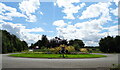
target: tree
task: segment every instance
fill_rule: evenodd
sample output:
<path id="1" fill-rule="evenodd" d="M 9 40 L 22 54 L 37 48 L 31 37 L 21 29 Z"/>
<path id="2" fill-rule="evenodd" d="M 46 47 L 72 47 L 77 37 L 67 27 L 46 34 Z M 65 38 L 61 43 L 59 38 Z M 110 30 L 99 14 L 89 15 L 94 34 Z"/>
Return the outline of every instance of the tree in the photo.
<path id="1" fill-rule="evenodd" d="M 22 41 L 23 50 L 28 50 L 28 46 L 26 42 L 24 41 Z"/>
<path id="2" fill-rule="evenodd" d="M 106 44 L 106 39 L 101 38 L 100 43 L 99 41 L 100 50 L 103 52 L 107 53 L 108 51 L 108 46 Z"/>
<path id="3" fill-rule="evenodd" d="M 74 47 L 76 51 L 79 51 L 80 48 L 78 44 L 76 43 L 77 44 L 73 44 L 73 48 Z"/>
<path id="4" fill-rule="evenodd" d="M 119 52 L 120 50 L 120 46 L 119 42 L 120 40 L 120 36 L 116 36 L 115 38 L 113 37 L 108 36 L 104 38 L 101 38 L 101 40 L 99 42 L 100 49 L 102 52 L 109 53 Z"/>
<path id="5" fill-rule="evenodd" d="M 46 36 L 47 35 L 42 35 L 41 42 L 42 46 L 47 47 L 48 47 L 49 41 Z"/>
<path id="6" fill-rule="evenodd" d="M 33 49 L 34 48 L 34 44 L 32 42 L 31 45 L 29 48 L 29 49 Z"/>
<path id="7" fill-rule="evenodd" d="M 70 40 L 69 43 L 69 45 L 74 45 L 74 40 Z"/>
<path id="8" fill-rule="evenodd" d="M 69 45 L 76 47 L 75 48 L 75 50 L 79 50 L 80 48 L 84 47 L 84 45 L 83 41 L 78 39 L 73 39 L 75 40 L 71 40 L 69 41 Z"/>
<path id="9" fill-rule="evenodd" d="M 57 40 L 55 39 L 51 39 L 49 43 L 49 48 L 53 48 L 59 46 L 59 44 Z"/>
<path id="10" fill-rule="evenodd" d="M 38 50 L 39 48 L 40 50 L 42 46 L 43 47 L 42 41 L 40 40 L 39 40 L 34 44 L 32 44 L 32 48 L 35 48 L 35 46 L 39 46 Z"/>
<path id="11" fill-rule="evenodd" d="M 118 53 L 120 53 L 120 36 L 116 36 L 114 40 L 115 42 L 116 50 L 114 50 Z"/>
<path id="12" fill-rule="evenodd" d="M 67 45 L 68 44 L 67 40 L 63 40 L 65 39 L 61 40 L 60 40 L 59 44 L 62 45 L 62 44 Z"/>
<path id="13" fill-rule="evenodd" d="M 76 49 L 76 50 L 80 50 L 78 49 L 85 46 L 84 45 L 83 41 L 78 39 L 68 41 L 70 42 L 68 43 L 67 39 L 61 39 L 58 37 L 56 37 L 50 40 L 47 39 L 46 35 L 42 35 L 42 36 L 41 40 L 39 40 L 31 46 L 30 47 L 34 46 L 38 46 L 37 45 L 42 47 L 43 49 L 43 47 L 48 48 L 53 48 L 57 47 L 61 45 L 68 45 L 73 46 L 74 45 Z"/>
<path id="14" fill-rule="evenodd" d="M 28 49 L 27 43 L 24 41 L 22 41 L 14 35 L 12 34 L 11 34 L 5 30 L 0 30 L 1 33 L 2 31 L 2 53 L 6 53 L 19 52 L 23 51 Z"/>

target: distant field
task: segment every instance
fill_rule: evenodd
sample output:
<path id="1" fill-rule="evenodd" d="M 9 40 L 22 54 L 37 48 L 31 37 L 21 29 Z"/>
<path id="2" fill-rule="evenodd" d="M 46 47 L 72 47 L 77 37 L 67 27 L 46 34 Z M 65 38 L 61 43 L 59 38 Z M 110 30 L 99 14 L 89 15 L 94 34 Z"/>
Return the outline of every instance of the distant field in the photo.
<path id="1" fill-rule="evenodd" d="M 8 56 L 18 57 L 22 57 L 35 58 L 62 58 L 62 55 L 60 54 L 43 54 L 29 53 L 30 54 L 25 53 L 22 53 L 18 54 L 12 54 Z M 105 55 L 101 55 L 93 54 L 68 54 L 63 56 L 65 56 L 65 58 L 94 58 L 107 57 Z"/>

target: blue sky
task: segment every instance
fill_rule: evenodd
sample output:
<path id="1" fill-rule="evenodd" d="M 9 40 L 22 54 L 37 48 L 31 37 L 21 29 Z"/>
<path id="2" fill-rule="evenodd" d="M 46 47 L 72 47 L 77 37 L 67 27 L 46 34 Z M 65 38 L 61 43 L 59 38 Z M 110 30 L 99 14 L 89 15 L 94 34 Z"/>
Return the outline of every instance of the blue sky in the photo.
<path id="1" fill-rule="evenodd" d="M 47 35 L 48 39 L 54 38 L 56 36 L 69 40 L 72 39 L 80 39 L 84 41 L 85 45 L 93 46 L 97 46 L 100 39 L 108 35 L 114 36 L 118 35 L 118 2 L 81 2 L 78 0 L 69 0 L 71 1 L 63 0 L 58 0 L 55 2 L 41 2 L 38 0 L 25 0 L 21 2 L 1 2 L 0 5 L 0 26 L 2 30 L 6 30 L 12 34 L 14 34 L 22 40 L 24 40 L 29 44 L 36 42 L 37 40 L 41 38 L 41 35 Z"/>

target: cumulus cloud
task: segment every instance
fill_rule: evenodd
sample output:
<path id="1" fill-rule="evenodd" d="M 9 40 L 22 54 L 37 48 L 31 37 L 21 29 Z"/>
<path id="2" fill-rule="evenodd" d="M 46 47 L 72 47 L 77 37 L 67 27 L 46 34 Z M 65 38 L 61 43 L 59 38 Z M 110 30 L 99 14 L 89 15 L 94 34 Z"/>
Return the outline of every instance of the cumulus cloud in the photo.
<path id="1" fill-rule="evenodd" d="M 4 5 L 6 4 L 0 3 L 0 20 L 12 20 L 13 17 L 22 17 L 26 18 L 26 16 L 24 14 L 17 12 L 16 8 L 14 8 Z"/>
<path id="2" fill-rule="evenodd" d="M 64 38 L 69 40 L 72 39 L 79 39 L 83 40 L 86 46 L 90 46 L 89 45 L 93 46 L 98 45 L 99 40 L 104 37 L 108 35 L 108 33 L 103 31 L 106 30 L 109 32 L 110 36 L 114 36 L 119 34 L 118 33 L 117 25 L 112 27 L 105 27 L 103 26 L 109 22 L 107 21 L 112 21 L 110 14 L 109 5 L 110 7 L 111 3 L 96 3 L 98 4 L 93 4 L 88 7 L 85 11 L 88 11 L 89 10 L 89 14 L 94 14 L 91 16 L 84 14 L 81 15 L 84 16 L 84 19 L 96 17 L 100 17 L 99 18 L 90 20 L 88 21 L 77 23 L 76 23 L 73 25 L 66 23 L 68 24 L 64 27 L 59 27 L 59 25 L 56 29 L 58 33 L 57 33 L 59 37 Z M 90 12 L 91 11 L 93 10 L 97 10 L 97 12 Z M 98 14 L 95 14 L 96 13 Z"/>
<path id="3" fill-rule="evenodd" d="M 86 46 L 98 46 L 98 42 L 90 41 L 85 41 Z"/>
<path id="4" fill-rule="evenodd" d="M 114 9 L 113 9 L 110 11 L 113 15 L 118 16 L 118 8 Z"/>
<path id="5" fill-rule="evenodd" d="M 59 27 L 63 27 L 67 25 L 64 21 L 65 20 L 56 20 L 58 21 L 54 21 L 53 24 L 54 25 Z"/>
<path id="6" fill-rule="evenodd" d="M 34 13 L 36 9 L 37 10 L 38 9 L 40 4 L 39 0 L 25 0 L 19 4 L 19 7 L 22 12 L 28 14 Z"/>
<path id="7" fill-rule="evenodd" d="M 85 43 L 85 45 L 92 45 L 90 44 L 87 43 L 90 42 L 90 41 L 94 43 L 98 42 L 98 41 L 101 37 L 103 35 L 99 35 L 97 30 L 86 29 L 82 28 L 78 28 L 74 25 L 67 25 L 67 26 L 63 28 L 64 27 L 58 27 L 56 28 L 58 32 L 57 35 L 58 33 L 57 37 L 58 36 L 61 38 L 68 39 L 66 40 L 76 39 L 80 39 L 84 41 Z M 97 45 L 95 44 L 94 44 L 93 45 Z M 88 25 L 88 27 L 89 27 L 89 26 Z M 87 27 L 86 26 L 86 28 L 87 28 Z"/>
<path id="8" fill-rule="evenodd" d="M 35 13 L 35 11 L 39 8 L 40 4 L 40 1 L 38 0 L 25 0 L 23 1 L 20 3 L 19 2 L 19 7 L 23 14 L 27 15 L 28 17 L 27 16 L 27 21 L 31 22 L 35 22 L 36 20 L 36 16 L 31 14 Z"/>
<path id="9" fill-rule="evenodd" d="M 118 6 L 118 4 L 119 0 L 110 0 L 110 2 L 115 2 L 116 6 Z"/>
<path id="10" fill-rule="evenodd" d="M 88 7 L 87 8 L 86 10 L 82 12 L 82 15 L 78 18 L 81 19 L 85 19 L 99 17 L 102 13 L 102 16 L 108 16 L 109 15 L 109 11 L 108 7 L 112 4 L 110 3 L 100 3 L 100 2 L 96 4 L 93 4 Z"/>
<path id="11" fill-rule="evenodd" d="M 79 0 L 68 0 L 70 1 L 66 0 L 57 0 L 55 4 L 56 5 L 57 3 L 58 7 L 63 8 L 62 12 L 66 14 L 67 15 L 62 17 L 65 19 L 75 19 L 74 15 L 72 14 L 78 13 L 79 10 L 87 4 L 83 3 L 79 5 L 75 6 L 74 4 L 73 6 L 73 3 L 77 3 L 81 1 Z"/>
<path id="12" fill-rule="evenodd" d="M 66 0 L 57 0 L 56 3 L 59 7 L 68 7 L 66 6 L 72 7 L 74 5 L 71 3 L 77 3 L 81 1 L 79 0 L 68 0 L 70 1 Z"/>
<path id="13" fill-rule="evenodd" d="M 72 26 L 72 22 L 70 21 L 65 22 L 64 20 L 57 20 L 53 22 L 53 25 L 56 26 L 57 34 L 60 38 L 69 39 L 67 40 L 74 39 L 79 39 L 83 40 L 86 46 L 89 45 L 98 45 L 98 40 L 99 42 L 100 38 L 107 36 L 107 33 L 102 31 L 103 30 L 108 30 L 109 34 L 109 35 L 114 36 L 118 34 L 118 27 L 117 25 L 109 27 L 104 27 L 102 26 L 108 22 L 108 21 L 112 21 L 110 14 L 111 13 L 113 13 L 113 15 L 119 15 L 115 12 L 118 12 L 117 9 L 118 8 L 109 10 L 109 5 L 110 7 L 111 3 L 96 3 L 98 4 L 93 4 L 86 8 L 86 9 L 79 18 L 82 19 L 94 18 L 94 19 L 87 21 L 82 22 L 78 22 L 73 25 Z M 28 29 L 24 26 L 21 24 L 14 24 L 10 22 L 4 22 L 3 20 L 8 20 L 12 20 L 12 17 L 22 17 L 26 18 L 27 21 L 31 22 L 35 22 L 37 18 L 36 17 L 36 16 L 32 14 L 38 9 L 40 4 L 39 5 L 39 0 L 24 0 L 23 2 L 19 3 L 19 7 L 22 13 L 18 12 L 17 11 L 15 8 L 9 7 L 1 3 L 0 8 L 0 28 L 8 31 L 13 34 L 14 34 L 22 40 L 25 40 L 28 44 L 36 42 L 37 40 L 41 38 L 41 35 L 39 34 L 34 34 L 31 32 L 46 32 L 40 27 Z M 63 18 L 68 19 L 75 19 L 75 18 L 74 14 L 79 12 L 79 10 L 87 4 L 83 3 L 79 4 L 81 5 L 75 5 L 72 3 L 77 3 L 81 1 L 77 0 L 57 0 L 56 5 L 61 8 L 63 8 L 62 12 L 66 14 L 66 16 L 63 16 Z M 42 15 L 44 14 L 42 12 L 38 12 Z M 4 13 L 6 11 L 11 11 L 8 13 L 9 12 Z M 52 31 L 45 31 L 48 32 L 54 32 Z M 98 17 L 100 18 L 95 18 L 93 17 Z M 51 37 L 47 37 L 50 39 L 51 39 Z M 102 32 L 104 33 L 99 33 Z M 7 7 L 4 7 L 5 6 Z M 13 14 L 14 13 L 16 14 Z"/>
<path id="14" fill-rule="evenodd" d="M 36 28 L 28 29 L 25 29 L 25 31 L 30 32 L 44 32 L 44 30 L 40 27 Z"/>
<path id="15" fill-rule="evenodd" d="M 26 21 L 31 22 L 36 22 L 37 21 L 37 17 L 34 15 L 29 14 L 26 20 Z"/>
<path id="16" fill-rule="evenodd" d="M 120 30 L 119 26 L 120 28 L 120 25 L 117 25 L 113 26 L 106 28 L 108 31 L 109 35 L 114 36 L 118 35 L 118 31 Z"/>
<path id="17" fill-rule="evenodd" d="M 36 12 L 35 11 L 39 8 L 40 4 L 40 1 L 38 0 L 24 0 L 20 3 L 19 4 L 19 9 L 20 9 L 22 13 L 18 12 L 16 9 L 17 8 L 13 8 L 5 5 L 6 4 L 0 3 L 0 20 L 12 20 L 13 17 L 22 17 L 26 18 L 26 21 L 31 22 L 36 22 L 37 18 L 35 15 L 32 14 Z"/>
<path id="18" fill-rule="evenodd" d="M 93 20 L 85 22 L 79 23 L 74 24 L 76 25 L 68 25 L 65 27 L 58 27 L 55 29 L 59 32 L 57 34 L 59 35 L 56 35 L 62 38 L 69 39 L 67 40 L 74 39 L 79 39 L 83 40 L 86 46 L 90 46 L 89 45 L 93 46 L 98 45 L 99 40 L 104 37 L 108 36 L 108 33 L 109 33 L 110 36 L 114 36 L 118 35 L 118 29 L 119 31 L 118 26 L 118 25 L 113 26 L 109 27 L 105 27 L 101 26 L 105 24 L 103 23 L 108 21 L 107 20 L 99 19 L 97 20 Z M 108 32 L 103 32 L 103 30 L 107 30 Z"/>
<path id="19" fill-rule="evenodd" d="M 41 34 L 37 34 L 31 33 L 29 32 L 43 32 L 44 30 L 40 27 L 36 28 L 28 29 L 24 26 L 21 24 L 14 24 L 10 22 L 1 22 L 0 27 L 3 27 L 0 29 L 5 30 L 6 30 L 12 34 L 16 35 L 16 36 L 22 40 L 26 41 L 28 44 L 34 43 L 38 40 L 41 39 Z"/>

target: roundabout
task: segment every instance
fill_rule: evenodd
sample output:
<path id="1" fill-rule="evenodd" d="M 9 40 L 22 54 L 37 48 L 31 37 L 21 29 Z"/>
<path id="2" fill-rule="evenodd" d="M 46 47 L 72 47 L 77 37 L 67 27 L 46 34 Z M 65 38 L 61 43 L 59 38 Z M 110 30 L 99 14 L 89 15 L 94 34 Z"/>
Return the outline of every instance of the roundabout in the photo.
<path id="1" fill-rule="evenodd" d="M 94 54 L 87 54 L 89 53 L 85 54 L 87 53 L 83 54 L 49 54 L 35 53 L 22 53 L 18 54 L 14 54 L 8 55 L 14 57 L 19 57 L 32 58 L 55 58 L 59 59 L 60 57 L 60 59 L 65 58 L 95 58 L 108 57 L 106 55 Z"/>
<path id="2" fill-rule="evenodd" d="M 113 63 L 114 64 L 118 64 L 118 54 L 99 54 L 101 55 L 105 55 L 108 57 L 98 58 L 94 58 L 78 59 L 53 59 L 37 58 L 27 58 L 15 57 L 11 57 L 7 56 L 12 54 L 10 54 L 2 54 L 2 67 L 5 68 L 90 68 L 105 67 L 111 67 Z"/>

